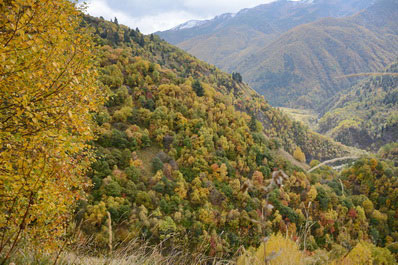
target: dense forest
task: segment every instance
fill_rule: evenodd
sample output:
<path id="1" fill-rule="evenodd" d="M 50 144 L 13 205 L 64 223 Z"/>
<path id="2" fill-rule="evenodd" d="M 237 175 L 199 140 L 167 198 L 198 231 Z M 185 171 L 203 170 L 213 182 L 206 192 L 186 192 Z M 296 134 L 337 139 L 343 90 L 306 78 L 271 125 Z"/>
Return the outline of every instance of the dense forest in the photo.
<path id="1" fill-rule="evenodd" d="M 91 261 L 84 262 L 83 256 L 98 257 L 108 256 L 136 241 L 152 246 L 161 246 L 160 256 L 166 257 L 162 262 L 142 261 L 131 264 L 305 264 L 395 264 L 398 256 L 398 168 L 394 161 L 397 148 L 394 144 L 383 147 L 377 155 L 363 156 L 340 171 L 324 165 L 308 174 L 307 169 L 318 165 L 325 160 L 362 153 L 314 132 L 272 107 L 237 76 L 225 73 L 164 42 L 154 35 L 145 36 L 141 32 L 119 24 L 116 18 L 112 22 L 84 15 L 70 1 L 24 1 L 0 2 L 2 28 L 0 42 L 0 97 L 0 264 L 98 264 Z M 177 253 L 199 254 L 207 258 L 200 261 L 172 261 Z"/>
<path id="2" fill-rule="evenodd" d="M 297 147 L 301 148 L 309 160 L 313 159 L 324 160 L 349 153 L 346 147 L 332 141 L 328 138 L 310 131 L 300 123 L 290 119 L 282 112 L 270 106 L 264 98 L 260 96 L 246 84 L 234 79 L 228 74 L 222 72 L 215 67 L 200 61 L 179 49 L 161 40 L 155 35 L 145 36 L 134 30 L 121 25 L 116 26 L 94 18 L 92 22 L 96 25 L 96 35 L 100 38 L 99 43 L 113 48 L 122 53 L 123 48 L 126 54 L 146 60 L 154 67 L 157 65 L 170 73 L 172 80 L 175 84 L 182 84 L 187 78 L 191 78 L 191 82 L 199 81 L 213 87 L 218 92 L 231 97 L 223 103 L 232 106 L 237 110 L 244 112 L 251 117 L 252 128 L 257 121 L 261 122 L 266 136 L 292 154 Z M 130 82 L 123 76 L 119 81 L 122 85 L 130 87 L 136 84 Z M 140 86 L 147 87 L 154 84 L 145 84 L 145 80 Z M 162 84 L 162 80 L 157 80 L 156 85 Z M 128 48 L 132 49 L 130 54 Z"/>
<path id="3" fill-rule="evenodd" d="M 398 63 L 394 63 L 383 72 L 371 74 L 371 76 L 357 85 L 350 89 L 348 93 L 343 93 L 332 103 L 332 107 L 328 107 L 327 111 L 319 121 L 319 128 L 321 133 L 329 135 L 338 141 L 347 145 L 359 147 L 363 149 L 377 150 L 382 146 L 389 143 L 398 141 L 398 136 L 397 132 L 398 128 Z"/>

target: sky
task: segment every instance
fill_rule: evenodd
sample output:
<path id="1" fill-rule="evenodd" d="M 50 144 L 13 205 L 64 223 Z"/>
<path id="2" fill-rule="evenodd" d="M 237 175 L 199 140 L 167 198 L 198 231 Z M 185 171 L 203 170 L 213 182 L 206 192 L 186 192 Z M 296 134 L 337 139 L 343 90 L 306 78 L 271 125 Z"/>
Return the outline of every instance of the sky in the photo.
<path id="1" fill-rule="evenodd" d="M 138 27 L 140 31 L 146 34 L 169 29 L 190 20 L 199 20 L 208 19 L 224 13 L 234 13 L 244 8 L 250 8 L 262 4 L 272 2 L 272 0 L 84 0 L 88 5 L 88 13 L 93 16 L 101 16 L 109 20 L 117 17 L 119 23 L 124 24 L 132 28 Z"/>

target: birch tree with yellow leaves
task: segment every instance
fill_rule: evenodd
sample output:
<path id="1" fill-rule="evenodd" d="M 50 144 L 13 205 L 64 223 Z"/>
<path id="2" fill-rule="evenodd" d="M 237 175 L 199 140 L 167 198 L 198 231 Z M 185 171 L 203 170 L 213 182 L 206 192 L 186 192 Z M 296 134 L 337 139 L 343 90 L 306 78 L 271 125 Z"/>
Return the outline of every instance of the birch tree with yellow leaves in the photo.
<path id="1" fill-rule="evenodd" d="M 92 157 L 87 142 L 94 137 L 92 115 L 104 101 L 96 80 L 94 47 L 89 33 L 84 31 L 79 25 L 82 14 L 76 3 L 66 0 L 0 0 L 0 258 L 0 264 L 4 264 L 20 242 L 52 249 L 56 247 L 59 239 L 64 233 L 74 203 L 81 196 L 86 182 L 84 176 Z"/>

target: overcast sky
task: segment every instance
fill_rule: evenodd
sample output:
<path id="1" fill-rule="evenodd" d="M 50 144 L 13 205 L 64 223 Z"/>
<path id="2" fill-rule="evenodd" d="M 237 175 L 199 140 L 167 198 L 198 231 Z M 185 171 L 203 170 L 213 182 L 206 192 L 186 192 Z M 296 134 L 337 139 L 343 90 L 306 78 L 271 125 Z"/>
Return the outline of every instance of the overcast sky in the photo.
<path id="1" fill-rule="evenodd" d="M 127 25 L 133 28 L 138 27 L 143 33 L 148 34 L 160 30 L 166 30 L 192 19 L 208 19 L 223 13 L 234 13 L 242 9 L 256 6 L 265 3 L 272 2 L 272 0 L 84 0 L 88 5 L 88 14 L 95 16 L 102 16 L 108 20 L 117 17 L 119 23 Z"/>

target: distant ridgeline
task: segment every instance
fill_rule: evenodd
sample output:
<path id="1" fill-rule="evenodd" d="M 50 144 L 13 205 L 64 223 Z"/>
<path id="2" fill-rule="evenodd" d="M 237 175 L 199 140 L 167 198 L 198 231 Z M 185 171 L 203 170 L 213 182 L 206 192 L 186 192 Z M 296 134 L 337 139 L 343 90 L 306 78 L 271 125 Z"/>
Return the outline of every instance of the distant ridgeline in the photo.
<path id="1" fill-rule="evenodd" d="M 394 0 L 382 0 L 355 15 L 341 18 L 325 18 L 311 23 L 298 26 L 283 34 L 276 40 L 249 58 L 235 70 L 241 72 L 243 76 L 258 92 L 266 97 L 273 105 L 320 110 L 338 93 L 348 88 L 357 82 L 359 78 L 338 78 L 347 74 L 378 71 L 393 62 L 398 55 L 398 2 Z"/>
<path id="2" fill-rule="evenodd" d="M 214 64 L 229 72 L 239 72 L 249 84 L 269 101 L 272 106 L 279 106 L 320 110 L 336 94 L 353 85 L 359 78 L 337 78 L 346 74 L 378 71 L 394 61 L 398 54 L 398 2 L 394 0 L 345 0 L 289 1 L 282 0 L 252 8 L 243 10 L 234 15 L 226 15 L 201 23 L 191 28 L 176 29 L 158 33 L 162 37 L 201 59 Z"/>
<path id="3" fill-rule="evenodd" d="M 320 119 L 319 126 L 320 132 L 328 135 L 340 142 L 344 144 L 370 150 L 376 151 L 383 145 L 393 142 L 398 142 L 398 63 L 394 63 L 381 74 L 376 73 L 365 80 L 354 86 L 345 94 L 341 94 L 333 104 L 328 112 Z"/>
<path id="4" fill-rule="evenodd" d="M 382 187 L 388 183 L 395 189 L 396 177 L 385 180 L 385 176 L 397 176 L 398 172 L 391 165 L 372 159 L 364 159 L 354 168 L 347 170 L 341 178 L 329 168 L 320 168 L 310 175 L 286 160 L 279 148 L 283 148 L 303 161 L 315 159 L 323 160 L 343 156 L 348 153 L 345 147 L 310 131 L 298 122 L 294 122 L 272 107 L 239 79 L 223 72 L 162 41 L 154 35 L 147 36 L 118 24 L 86 16 L 82 26 L 92 27 L 98 44 L 100 59 L 98 63 L 101 84 L 109 90 L 110 97 L 106 105 L 95 117 L 101 128 L 99 138 L 93 143 L 97 150 L 98 158 L 89 174 L 93 186 L 87 201 L 82 201 L 77 211 L 76 220 L 85 233 L 93 236 L 96 247 L 107 247 L 109 235 L 107 211 L 111 215 L 114 244 L 121 244 L 137 237 L 146 239 L 150 243 L 176 248 L 181 246 L 213 256 L 224 257 L 233 255 L 242 246 L 258 246 L 265 236 L 275 232 L 285 232 L 295 239 L 306 236 L 306 250 L 327 249 L 339 249 L 337 253 L 345 253 L 361 240 L 371 240 L 379 246 L 385 246 L 392 240 L 398 240 L 397 230 L 398 223 L 394 221 L 398 199 Z M 356 177 L 362 165 L 366 165 L 367 183 Z M 310 219 L 314 223 L 311 229 L 304 230 Z M 385 200 L 380 202 L 374 192 L 379 192 Z"/>

